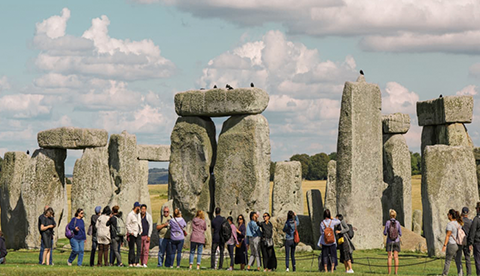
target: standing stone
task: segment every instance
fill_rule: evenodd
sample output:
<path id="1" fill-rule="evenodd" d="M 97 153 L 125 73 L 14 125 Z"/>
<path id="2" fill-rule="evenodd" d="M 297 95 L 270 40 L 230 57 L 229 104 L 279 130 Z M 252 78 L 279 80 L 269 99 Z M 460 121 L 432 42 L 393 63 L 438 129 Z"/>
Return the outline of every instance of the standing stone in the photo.
<path id="1" fill-rule="evenodd" d="M 473 116 L 473 107 L 474 103 L 473 96 L 446 96 L 444 97 L 425 101 L 417 102 L 417 114 L 419 126 L 438 125 L 453 123 L 471 123 Z"/>
<path id="2" fill-rule="evenodd" d="M 192 220 L 195 216 L 197 210 L 202 210 L 206 213 L 211 213 L 211 186 L 213 186 L 213 181 L 211 174 L 215 161 L 216 152 L 215 129 L 215 125 L 211 119 L 198 117 L 182 117 L 178 118 L 171 135 L 171 152 L 169 170 L 169 198 L 173 199 L 173 205 L 181 210 L 184 218 L 188 221 Z M 233 200 L 230 196 L 228 200 Z"/>
<path id="3" fill-rule="evenodd" d="M 22 197 L 22 185 L 25 173 L 30 161 L 30 157 L 23 152 L 6 152 L 4 158 L 0 183 L 0 197 L 1 219 L 2 231 L 3 231 L 7 248 L 15 250 L 26 247 L 25 238 L 27 234 L 28 224 L 25 207 Z"/>
<path id="4" fill-rule="evenodd" d="M 113 185 L 110 176 L 110 172 L 108 162 L 108 152 L 106 147 L 97 148 L 88 148 L 84 150 L 82 157 L 75 162 L 73 173 L 73 178 L 71 190 L 71 216 L 73 217 L 78 207 L 84 209 L 84 218 L 87 227 L 89 225 L 90 219 L 94 212 L 95 207 L 98 206 L 105 207 L 109 202 L 113 194 Z"/>
<path id="5" fill-rule="evenodd" d="M 412 225 L 411 177 L 411 161 L 410 152 L 404 136 L 401 134 L 385 134 L 383 137 L 384 141 L 383 152 L 383 181 L 388 184 L 388 187 L 384 190 L 382 198 L 383 212 L 383 221 L 387 221 L 390 217 L 389 212 L 390 209 L 394 209 L 397 213 L 397 219 L 401 225 L 410 230 Z"/>
<path id="6" fill-rule="evenodd" d="M 471 149 L 464 147 L 459 147 L 440 145 L 427 146 L 424 151 L 424 163 L 422 179 L 422 198 L 424 235 L 427 240 L 428 252 L 430 256 L 439 256 L 443 255 L 442 250 L 445 233 L 445 228 L 448 222 L 446 214 L 450 209 L 461 210 L 462 207 L 467 206 L 470 210 L 475 210 L 475 205 L 479 200 L 474 156 Z"/>
<path id="7" fill-rule="evenodd" d="M 382 168 L 382 131 L 381 108 L 381 91 L 377 85 L 366 83 L 364 77 L 360 76 L 357 82 L 346 82 L 343 93 L 342 100 L 337 148 L 337 212 L 345 216 L 346 220 L 359 230 L 355 234 L 355 245 L 357 249 L 370 249 L 383 247 L 382 218 L 382 207 L 381 198 L 384 188 Z"/>
<path id="8" fill-rule="evenodd" d="M 224 216 L 230 216 L 237 217 L 240 213 L 247 217 L 249 212 L 254 211 L 264 212 L 269 210 L 270 144 L 268 122 L 264 116 L 260 115 L 249 115 L 245 116 L 233 116 L 224 123 L 219 137 L 216 164 L 214 169 L 215 179 L 215 205 L 222 208 Z"/>
<path id="9" fill-rule="evenodd" d="M 304 205 L 303 201 L 302 182 L 302 176 L 301 163 L 298 161 L 292 161 L 288 162 L 277 162 L 275 168 L 274 182 L 272 196 L 272 216 L 285 216 L 289 210 L 291 210 L 298 214 L 303 214 Z"/>
<path id="10" fill-rule="evenodd" d="M 143 160 L 139 160 L 139 172 L 138 177 L 140 192 L 140 198 L 139 200 L 140 204 L 146 204 L 147 206 L 147 212 L 151 213 L 152 209 L 149 191 L 148 185 L 149 163 L 148 161 Z"/>
<path id="11" fill-rule="evenodd" d="M 22 200 L 25 207 L 25 213 L 28 223 L 25 240 L 25 247 L 29 249 L 40 247 L 40 235 L 38 229 L 38 218 L 43 212 L 45 206 L 47 205 L 53 208 L 57 225 L 55 229 L 54 245 L 58 238 L 64 238 L 64 229 L 67 223 L 68 209 L 65 181 L 64 164 L 66 157 L 66 149 L 39 149 L 34 152 L 26 169 L 22 187 Z"/>
<path id="12" fill-rule="evenodd" d="M 383 133 L 390 134 L 403 134 L 407 133 L 410 127 L 410 116 L 407 114 L 397 113 L 393 113 L 395 114 L 383 115 L 382 117 Z"/>
<path id="13" fill-rule="evenodd" d="M 137 159 L 136 136 L 128 133 L 127 131 L 124 131 L 120 134 L 111 134 L 108 149 L 109 159 L 110 175 L 113 180 L 113 184 L 114 195 L 110 201 L 108 206 L 118 205 L 123 212 L 127 214 L 133 208 L 133 204 L 141 199 L 141 186 L 139 183 L 139 178 L 140 164 Z"/>
<path id="14" fill-rule="evenodd" d="M 437 140 L 435 144 L 441 144 L 453 146 L 465 146 L 473 149 L 473 143 L 470 137 L 467 132 L 465 125 L 461 123 L 454 123 L 452 124 L 435 126 L 435 131 Z"/>
<path id="15" fill-rule="evenodd" d="M 413 220 L 412 227 L 412 231 L 417 234 L 420 235 L 421 235 L 422 229 L 422 211 L 417 209 L 413 211 L 413 217 L 412 222 Z"/>
<path id="16" fill-rule="evenodd" d="M 69 127 L 61 127 L 58 128 L 42 131 L 38 133 L 37 137 L 38 143 L 41 148 L 77 149 L 83 149 L 91 147 L 106 147 L 108 140 L 108 131 L 101 129 L 93 129 Z"/>
<path id="17" fill-rule="evenodd" d="M 333 214 L 337 214 L 337 210 L 336 206 L 337 202 L 336 191 L 336 173 L 337 175 L 336 166 L 336 161 L 331 159 L 328 163 L 327 170 L 326 192 L 325 193 L 325 203 L 324 208 L 330 210 L 332 215 Z"/>
<path id="18" fill-rule="evenodd" d="M 308 211 L 311 222 L 312 228 L 312 234 L 315 247 L 319 247 L 316 244 L 320 237 L 320 224 L 323 219 L 323 211 L 322 196 L 320 191 L 316 189 L 307 191 L 306 195 L 307 201 Z"/>

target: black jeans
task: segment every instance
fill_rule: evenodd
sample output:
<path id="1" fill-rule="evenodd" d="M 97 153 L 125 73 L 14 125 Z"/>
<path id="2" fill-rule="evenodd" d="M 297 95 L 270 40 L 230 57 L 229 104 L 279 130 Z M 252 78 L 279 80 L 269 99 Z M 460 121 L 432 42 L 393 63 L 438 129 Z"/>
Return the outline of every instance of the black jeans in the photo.
<path id="1" fill-rule="evenodd" d="M 472 272 L 471 267 L 471 253 L 469 247 L 470 246 L 463 246 L 463 253 L 465 258 L 466 266 L 467 275 L 471 275 Z"/>
<path id="2" fill-rule="evenodd" d="M 92 245 L 90 257 L 90 266 L 94 266 L 94 263 L 96 251 L 98 245 L 96 240 L 92 239 Z"/>
<path id="3" fill-rule="evenodd" d="M 285 243 L 285 249 L 286 253 L 285 258 L 286 264 L 286 268 L 289 268 L 289 256 L 291 256 L 292 262 L 292 270 L 295 271 L 296 271 L 296 267 L 295 254 L 296 245 L 293 240 L 286 240 Z"/>
<path id="4" fill-rule="evenodd" d="M 141 235 L 139 235 L 136 237 L 132 235 L 129 235 L 128 237 L 129 253 L 129 264 L 138 264 L 139 262 L 140 253 L 141 249 Z M 135 250 L 135 245 L 136 247 L 136 253 Z"/>
<path id="5" fill-rule="evenodd" d="M 480 276 L 480 243 L 474 243 L 473 246 L 473 251 L 475 263 L 476 269 L 476 274 Z"/>
<path id="6" fill-rule="evenodd" d="M 223 268 L 223 264 L 224 254 L 225 244 L 223 243 L 214 243 L 212 244 L 211 255 L 211 268 L 214 269 L 215 267 L 215 261 L 216 251 L 219 246 L 220 249 L 220 255 L 219 264 L 218 268 L 221 269 Z"/>
<path id="7" fill-rule="evenodd" d="M 227 245 L 228 252 L 230 257 L 230 267 L 233 267 L 234 265 L 234 255 L 235 245 Z"/>

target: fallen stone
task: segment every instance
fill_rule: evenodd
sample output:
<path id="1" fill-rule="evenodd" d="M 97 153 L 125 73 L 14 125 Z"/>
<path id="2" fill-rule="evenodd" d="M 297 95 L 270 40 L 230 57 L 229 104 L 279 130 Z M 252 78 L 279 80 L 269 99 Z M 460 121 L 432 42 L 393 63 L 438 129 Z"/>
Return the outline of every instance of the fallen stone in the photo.
<path id="1" fill-rule="evenodd" d="M 171 135 L 171 152 L 169 168 L 169 198 L 173 198 L 173 205 L 181 210 L 182 214 L 186 221 L 190 221 L 195 217 L 197 210 L 203 210 L 206 214 L 210 212 L 211 198 L 211 187 L 213 187 L 213 180 L 211 176 L 215 162 L 216 151 L 215 130 L 215 126 L 212 120 L 198 117 L 181 117 L 178 118 Z M 232 200 L 231 196 L 228 200 Z"/>
<path id="2" fill-rule="evenodd" d="M 169 162 L 170 160 L 170 145 L 137 145 L 138 157 L 139 160 L 145 160 L 155 162 Z"/>
<path id="3" fill-rule="evenodd" d="M 381 211 L 382 207 L 381 199 L 384 188 L 382 159 L 383 155 L 381 105 L 381 92 L 378 85 L 366 83 L 363 75 L 355 82 L 346 82 L 343 92 L 339 125 L 337 149 L 337 176 L 336 180 L 337 212 L 343 215 L 348 222 L 355 226 L 358 230 L 355 235 L 355 245 L 357 249 L 368 249 L 383 248 L 383 234 L 380 229 L 383 224 Z"/>
<path id="4" fill-rule="evenodd" d="M 322 215 L 324 208 L 323 208 L 321 191 L 315 189 L 313 190 L 308 190 L 306 196 L 307 200 L 308 212 L 312 225 L 312 237 L 313 241 L 317 241 L 320 237 L 320 224 L 323 219 Z M 315 243 L 314 246 L 315 248 L 319 248 Z M 337 213 L 332 213 L 335 215 Z"/>
<path id="5" fill-rule="evenodd" d="M 216 163 L 214 168 L 215 182 L 215 207 L 221 207 L 223 216 L 229 216 L 236 217 L 242 213 L 246 218 L 251 211 L 265 212 L 269 210 L 270 147 L 269 130 L 268 123 L 265 117 L 261 115 L 250 115 L 246 116 L 233 116 L 224 122 L 218 142 Z"/>
<path id="6" fill-rule="evenodd" d="M 420 235 L 422 234 L 422 211 L 417 209 L 413 211 L 412 225 L 412 231 L 417 234 Z"/>
<path id="7" fill-rule="evenodd" d="M 389 210 L 394 209 L 397 213 L 397 219 L 401 225 L 411 230 L 412 225 L 411 174 L 411 158 L 409 149 L 404 136 L 401 134 L 383 135 L 384 142 L 383 151 L 383 181 L 388 184 L 388 187 L 384 190 L 382 198 L 383 214 L 383 221 L 386 221 L 390 219 Z"/>
<path id="8" fill-rule="evenodd" d="M 427 146 L 424 151 L 424 164 L 422 178 L 422 187 L 423 225 L 424 235 L 427 241 L 428 252 L 430 256 L 440 256 L 445 254 L 442 251 L 443 243 L 445 235 L 445 228 L 448 222 L 446 214 L 450 209 L 461 210 L 462 207 L 466 206 L 471 210 L 475 210 L 475 204 L 479 201 L 475 160 L 471 149 L 464 147 L 459 147 L 440 145 Z"/>
<path id="9" fill-rule="evenodd" d="M 419 126 L 435 125 L 439 125 L 453 123 L 471 123 L 473 116 L 473 109 L 474 101 L 472 96 L 445 96 L 445 97 L 424 101 L 417 102 L 417 114 Z"/>
<path id="10" fill-rule="evenodd" d="M 383 115 L 382 117 L 383 133 L 386 134 L 403 134 L 407 133 L 410 127 L 410 117 L 408 114 L 398 113 L 393 113 L 395 114 Z"/>
<path id="11" fill-rule="evenodd" d="M 193 90 L 175 94 L 175 111 L 180 116 L 203 116 L 214 117 L 240 115 L 260 114 L 268 107 L 269 97 L 266 92 L 258 88 L 239 88 L 231 90 L 221 89 L 199 90 Z"/>
<path id="12" fill-rule="evenodd" d="M 401 241 L 401 251 L 404 252 L 409 252 L 426 253 L 428 252 L 427 248 L 426 239 L 420 235 L 416 233 L 415 233 L 408 229 L 403 227 L 401 227 L 402 234 Z M 385 238 L 385 245 L 386 243 L 386 236 Z"/>
<path id="13" fill-rule="evenodd" d="M 277 162 L 275 168 L 274 182 L 272 196 L 272 216 L 284 216 L 291 210 L 296 213 L 303 214 L 304 203 L 303 203 L 302 180 L 302 176 L 301 163 L 298 161 L 292 161 L 288 162 Z"/>
<path id="14" fill-rule="evenodd" d="M 337 203 L 336 190 L 336 173 L 337 175 L 336 166 L 336 161 L 331 159 L 328 163 L 327 170 L 326 192 L 325 193 L 325 201 L 324 210 L 329 209 L 332 215 L 333 214 L 337 214 L 336 201 Z"/>
<path id="15" fill-rule="evenodd" d="M 42 131 L 38 133 L 37 137 L 38 143 L 41 148 L 77 149 L 83 149 L 91 147 L 106 147 L 108 140 L 108 131 L 101 129 L 93 129 L 69 127 L 61 127 L 58 128 Z"/>

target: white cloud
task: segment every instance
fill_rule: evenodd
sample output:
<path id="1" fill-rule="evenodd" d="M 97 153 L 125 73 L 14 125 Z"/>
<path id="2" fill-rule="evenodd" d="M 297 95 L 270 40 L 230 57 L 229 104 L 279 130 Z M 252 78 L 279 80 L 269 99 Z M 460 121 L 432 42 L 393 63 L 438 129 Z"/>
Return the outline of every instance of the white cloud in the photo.
<path id="1" fill-rule="evenodd" d="M 63 8 L 61 16 L 53 16 L 49 18 L 44 20 L 40 23 L 36 23 L 36 34 L 46 34 L 49 38 L 54 39 L 64 36 L 67 24 L 66 24 L 70 16 L 70 10 L 67 8 Z"/>
<path id="2" fill-rule="evenodd" d="M 416 116 L 416 102 L 419 101 L 419 95 L 412 91 L 408 91 L 408 89 L 398 83 L 394 82 L 388 82 L 386 85 L 385 92 L 382 98 L 382 110 L 384 114 L 399 112 L 408 114 L 412 116 Z"/>
<path id="3" fill-rule="evenodd" d="M 456 92 L 456 95 L 469 95 L 473 96 L 477 94 L 478 93 L 477 90 L 478 87 L 475 85 L 468 85 L 461 90 Z"/>
<path id="4" fill-rule="evenodd" d="M 4 90 L 7 90 L 11 88 L 10 84 L 6 76 L 4 76 L 0 78 L 0 92 Z"/>
<path id="5" fill-rule="evenodd" d="M 14 94 L 12 95 L 6 95 L 0 98 L 0 111 L 3 117 L 10 118 L 25 119 L 35 117 L 42 115 L 49 114 L 52 107 L 45 105 L 44 101 L 44 95 L 22 94 Z"/>

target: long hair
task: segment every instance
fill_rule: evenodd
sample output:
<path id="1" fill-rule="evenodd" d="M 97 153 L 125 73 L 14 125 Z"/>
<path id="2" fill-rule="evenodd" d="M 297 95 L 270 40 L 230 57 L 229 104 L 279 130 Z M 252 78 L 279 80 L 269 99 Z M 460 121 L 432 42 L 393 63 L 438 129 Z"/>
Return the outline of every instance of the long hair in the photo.
<path id="1" fill-rule="evenodd" d="M 75 217 L 79 217 L 78 216 L 80 213 L 81 212 L 84 210 L 81 208 L 79 208 L 76 210 Z"/>
<path id="2" fill-rule="evenodd" d="M 287 220 L 291 220 L 291 219 L 293 220 L 295 216 L 295 213 L 291 210 L 289 210 L 287 214 Z"/>
<path id="3" fill-rule="evenodd" d="M 327 209 L 324 211 L 323 218 L 326 219 L 331 219 L 331 213 L 329 209 Z"/>
<path id="4" fill-rule="evenodd" d="M 459 212 L 453 209 L 450 209 L 448 213 L 449 214 L 451 215 L 453 219 L 454 219 L 461 225 L 463 225 L 464 224 Z"/>
<path id="5" fill-rule="evenodd" d="M 174 212 L 174 216 L 175 218 L 180 217 L 181 217 L 181 211 L 177 208 L 175 208 Z"/>
<path id="6" fill-rule="evenodd" d="M 102 212 L 102 215 L 107 215 L 108 217 L 111 213 L 111 210 L 109 206 L 105 206 Z"/>
<path id="7" fill-rule="evenodd" d="M 116 205 L 112 207 L 112 211 L 114 214 L 118 214 L 119 210 L 120 207 L 117 205 Z"/>
<path id="8" fill-rule="evenodd" d="M 253 218 L 256 213 L 257 212 L 250 212 L 250 215 L 249 215 L 251 222 L 253 219 Z"/>
<path id="9" fill-rule="evenodd" d="M 245 224 L 245 219 L 243 215 L 241 213 L 239 216 L 238 214 L 237 220 L 237 224 L 240 224 L 240 219 L 241 217 L 243 221 L 242 224 Z"/>
<path id="10" fill-rule="evenodd" d="M 203 211 L 202 210 L 198 210 L 196 213 L 196 217 L 201 219 L 204 220 L 205 220 L 205 215 Z"/>

